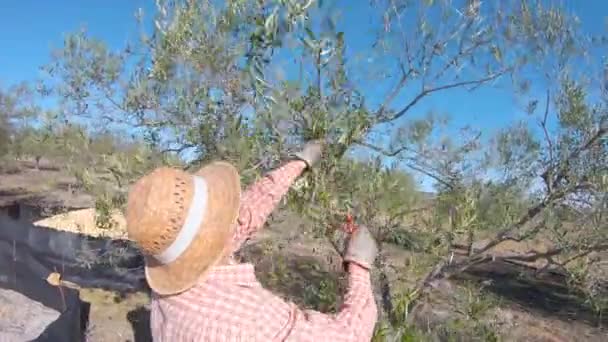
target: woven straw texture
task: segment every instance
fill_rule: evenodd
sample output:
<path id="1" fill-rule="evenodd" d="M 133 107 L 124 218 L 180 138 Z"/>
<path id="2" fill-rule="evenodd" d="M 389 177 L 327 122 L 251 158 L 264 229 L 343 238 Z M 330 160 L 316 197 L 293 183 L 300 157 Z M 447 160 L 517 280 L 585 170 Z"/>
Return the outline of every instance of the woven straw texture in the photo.
<path id="1" fill-rule="evenodd" d="M 175 239 L 185 221 L 194 191 L 194 180 L 192 175 L 177 169 L 164 167 L 156 169 L 136 182 L 129 193 L 126 218 L 129 238 L 138 244 L 144 254 L 146 262 L 146 276 L 150 287 L 159 294 L 164 295 L 176 294 L 191 287 L 214 265 L 225 255 L 234 231 L 240 202 L 240 178 L 238 172 L 231 164 L 223 162 L 214 162 L 202 168 L 196 175 L 204 178 L 207 183 L 208 195 L 206 212 L 198 233 L 185 252 L 174 261 L 168 264 L 160 264 L 151 256 L 166 250 Z"/>

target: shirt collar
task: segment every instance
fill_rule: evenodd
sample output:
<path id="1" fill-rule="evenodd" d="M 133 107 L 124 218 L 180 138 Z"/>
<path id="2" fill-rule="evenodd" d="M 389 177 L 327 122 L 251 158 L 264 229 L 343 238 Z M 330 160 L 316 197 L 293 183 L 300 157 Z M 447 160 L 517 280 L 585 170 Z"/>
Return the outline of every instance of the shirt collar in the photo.
<path id="1" fill-rule="evenodd" d="M 253 264 L 245 263 L 244 264 L 224 265 L 212 267 L 208 273 L 204 278 L 204 282 L 224 284 L 232 284 L 248 286 L 254 286 L 259 285 L 255 273 Z"/>

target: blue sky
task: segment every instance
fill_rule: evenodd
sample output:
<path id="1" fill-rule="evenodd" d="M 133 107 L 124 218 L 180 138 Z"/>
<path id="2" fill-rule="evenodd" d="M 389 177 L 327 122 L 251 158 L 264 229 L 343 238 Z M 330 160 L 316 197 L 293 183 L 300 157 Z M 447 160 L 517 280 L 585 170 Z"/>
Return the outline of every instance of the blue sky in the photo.
<path id="1" fill-rule="evenodd" d="M 136 35 L 134 16 L 135 11 L 141 6 L 148 15 L 154 10 L 154 0 L 132 0 L 55 0 L 51 1 L 29 0 L 5 0 L 0 3 L 0 40 L 3 45 L 0 55 L 0 86 L 5 86 L 24 80 L 32 80 L 40 76 L 39 66 L 47 62 L 52 48 L 61 46 L 63 35 L 85 26 L 90 34 L 106 41 L 110 46 L 118 48 Z M 422 102 L 413 112 L 414 116 L 422 115 L 431 110 L 450 114 L 454 119 L 454 126 L 458 127 L 469 123 L 486 131 L 488 136 L 522 114 L 513 103 L 513 99 L 507 92 L 490 88 L 485 88 L 471 95 L 459 90 L 446 92 Z M 336 5 L 342 7 L 343 18 L 340 25 L 353 49 L 366 48 L 373 38 L 370 32 L 370 24 L 366 10 L 368 1 L 358 0 L 338 0 Z M 581 19 L 585 30 L 591 33 L 605 32 L 606 18 L 608 14 L 608 1 L 594 0 L 584 1 L 572 0 L 563 2 L 567 9 L 576 13 Z M 370 84 L 366 90 L 369 94 L 382 93 L 382 89 Z M 406 103 L 410 94 L 406 92 L 403 97 L 397 99 L 395 103 Z"/>

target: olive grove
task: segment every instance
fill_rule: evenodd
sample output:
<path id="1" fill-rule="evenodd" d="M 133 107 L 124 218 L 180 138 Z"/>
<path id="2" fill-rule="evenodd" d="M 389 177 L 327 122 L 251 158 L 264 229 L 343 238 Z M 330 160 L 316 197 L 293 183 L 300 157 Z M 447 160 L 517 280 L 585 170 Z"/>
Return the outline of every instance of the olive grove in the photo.
<path id="1" fill-rule="evenodd" d="M 221 158 L 236 163 L 246 183 L 275 166 L 299 143 L 315 138 L 327 141 L 327 155 L 319 167 L 298 182 L 286 201 L 290 208 L 313 220 L 319 236 L 334 242 L 336 229 L 346 213 L 353 213 L 357 221 L 371 226 L 381 244 L 378 268 L 383 273 L 382 244 L 393 241 L 425 252 L 432 262 L 408 294 L 397 294 L 381 275 L 383 317 L 389 322 L 384 335 L 401 335 L 408 316 L 440 283 L 481 264 L 503 260 L 515 262 L 544 262 L 538 273 L 555 269 L 570 275 L 574 286 L 583 290 L 599 315 L 606 310 L 606 275 L 599 276 L 592 266 L 605 262 L 608 239 L 608 72 L 599 54 L 607 39 L 586 35 L 577 19 L 559 6 L 536 1 L 371 0 L 367 5 L 374 25 L 374 38 L 363 51 L 350 49 L 362 38 L 345 35 L 330 0 L 227 0 L 221 6 L 209 1 L 157 1 L 155 13 L 136 12 L 140 38 L 116 50 L 83 30 L 66 36 L 63 46 L 53 52 L 52 61 L 44 67 L 48 77 L 36 87 L 42 95 L 60 98 L 57 110 L 47 115 L 53 131 L 91 132 L 143 139 L 130 153 L 116 154 L 85 138 L 64 139 L 78 155 L 96 148 L 95 159 L 71 164 L 82 180 L 95 169 L 112 175 L 113 186 L 101 189 L 92 178 L 85 181 L 100 194 L 100 207 L 123 205 L 126 185 L 154 165 L 165 162 L 191 169 L 209 160 Z M 502 88 L 520 115 L 494 137 L 473 123 L 455 131 L 448 115 L 418 112 L 419 105 L 455 90 L 474 98 L 478 89 Z M 549 247 L 523 252 L 503 252 L 500 247 L 507 242 L 542 239 Z M 415 177 L 432 180 L 435 190 L 432 196 L 416 190 Z M 6 139 L 4 111 L 0 117 L 0 151 Z M 369 84 L 377 85 L 372 95 Z M 372 58 L 374 64 L 360 62 Z"/>

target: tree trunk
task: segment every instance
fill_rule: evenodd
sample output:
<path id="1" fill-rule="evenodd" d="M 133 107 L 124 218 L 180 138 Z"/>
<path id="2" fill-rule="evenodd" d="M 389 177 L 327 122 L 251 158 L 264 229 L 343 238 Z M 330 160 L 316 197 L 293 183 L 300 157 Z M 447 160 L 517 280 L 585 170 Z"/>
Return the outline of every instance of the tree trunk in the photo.
<path id="1" fill-rule="evenodd" d="M 379 320 L 387 320 L 390 322 L 394 322 L 395 318 L 394 312 L 394 308 L 392 300 L 392 292 L 388 276 L 386 262 L 386 258 L 383 253 L 381 248 L 381 244 L 379 244 L 379 250 L 376 262 L 376 274 L 373 280 L 376 286 L 374 286 L 375 289 L 374 294 L 376 303 L 378 307 Z"/>

